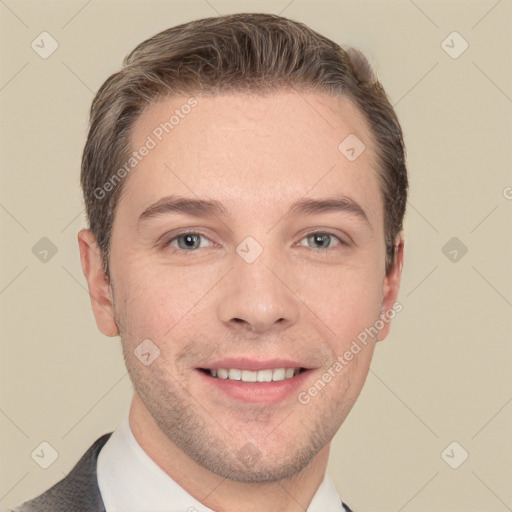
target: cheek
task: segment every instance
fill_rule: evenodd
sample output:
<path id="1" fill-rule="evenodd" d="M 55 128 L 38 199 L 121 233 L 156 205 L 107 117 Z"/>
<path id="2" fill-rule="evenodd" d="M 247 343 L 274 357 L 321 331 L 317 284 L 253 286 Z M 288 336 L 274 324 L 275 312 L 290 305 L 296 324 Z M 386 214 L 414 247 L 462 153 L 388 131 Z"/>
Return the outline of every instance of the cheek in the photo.
<path id="1" fill-rule="evenodd" d="M 361 269 L 343 267 L 338 269 L 333 268 L 329 271 L 316 272 L 308 272 L 308 279 L 302 283 L 300 296 L 308 306 L 323 322 L 328 330 L 329 338 L 334 340 L 332 344 L 336 351 L 340 351 L 366 328 L 374 324 L 378 318 L 381 310 L 382 292 L 381 280 L 377 273 L 370 268 Z"/>
<path id="2" fill-rule="evenodd" d="M 156 342 L 166 339 L 173 339 L 178 340 L 182 336 L 188 320 L 202 316 L 203 312 L 205 295 L 220 278 L 210 269 L 197 269 L 192 272 L 180 272 L 170 266 L 161 267 L 157 266 L 152 267 L 141 262 L 131 262 L 123 266 L 119 266 L 113 274 L 114 283 L 119 283 L 115 287 L 116 314 L 121 320 L 125 328 L 125 336 L 130 343 L 138 343 L 142 339 L 149 338 Z"/>

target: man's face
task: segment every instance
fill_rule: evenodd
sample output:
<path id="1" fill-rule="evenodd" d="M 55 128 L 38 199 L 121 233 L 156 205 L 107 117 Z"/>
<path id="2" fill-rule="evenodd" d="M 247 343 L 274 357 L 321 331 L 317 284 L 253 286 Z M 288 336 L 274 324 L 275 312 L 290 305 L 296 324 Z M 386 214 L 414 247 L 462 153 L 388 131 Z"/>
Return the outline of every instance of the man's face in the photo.
<path id="1" fill-rule="evenodd" d="M 377 322 L 380 313 L 393 305 L 399 282 L 385 275 L 383 203 L 377 174 L 376 149 L 366 122 L 350 101 L 325 95 L 288 91 L 266 96 L 246 95 L 197 96 L 197 105 L 167 133 L 155 130 L 186 104 L 188 97 L 176 97 L 150 107 L 133 125 L 132 150 L 147 144 L 149 135 L 156 144 L 129 175 L 115 215 L 111 245 L 110 263 L 115 319 L 121 335 L 126 363 L 136 392 L 164 434 L 192 459 L 218 474 L 236 480 L 255 481 L 290 476 L 305 466 L 331 439 L 351 409 L 365 381 L 376 339 L 370 340 L 341 371 L 332 371 L 333 363 L 347 351 L 360 333 Z M 198 216 L 164 208 L 147 210 L 169 196 L 220 202 L 225 212 L 194 209 Z M 344 208 L 288 211 L 293 202 L 309 200 L 343 199 Z M 367 147 L 354 161 L 350 148 L 344 154 L 337 146 L 352 133 Z M 312 387 L 330 369 L 334 377 L 304 405 L 297 396 Z M 283 377 L 281 368 L 302 369 L 297 376 L 270 382 L 249 382 L 222 378 L 230 368 L 230 377 L 252 380 Z M 147 362 L 160 352 L 151 364 L 144 364 L 133 354 L 142 341 Z"/>

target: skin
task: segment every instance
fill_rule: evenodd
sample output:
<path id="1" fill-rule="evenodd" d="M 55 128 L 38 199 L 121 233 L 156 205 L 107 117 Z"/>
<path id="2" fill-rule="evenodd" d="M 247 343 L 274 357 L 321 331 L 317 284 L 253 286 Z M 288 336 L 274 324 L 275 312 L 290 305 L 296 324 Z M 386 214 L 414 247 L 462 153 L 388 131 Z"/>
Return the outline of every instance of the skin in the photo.
<path id="1" fill-rule="evenodd" d="M 215 511 L 305 511 L 325 474 L 331 441 L 357 399 L 366 378 L 376 342 L 388 336 L 390 322 L 306 405 L 299 404 L 296 393 L 274 404 L 242 402 L 218 392 L 196 370 L 224 357 L 291 358 L 312 369 L 300 391 L 308 390 L 349 347 L 354 339 L 396 303 L 403 261 L 403 239 L 397 238 L 397 251 L 392 270 L 386 276 L 383 204 L 378 180 L 375 143 L 363 116 L 350 101 L 321 94 L 284 91 L 264 96 L 236 94 L 197 97 L 198 104 L 129 174 L 115 215 L 109 260 L 111 276 L 105 276 L 94 235 L 87 229 L 78 234 L 82 265 L 88 284 L 97 325 L 104 335 L 121 337 L 126 364 L 135 388 L 128 421 L 137 440 L 150 457 L 191 495 Z M 160 199 L 172 194 L 221 201 L 229 214 L 204 218 L 167 214 L 139 222 L 140 213 Z M 347 196 L 362 207 L 368 220 L 344 211 L 286 216 L 288 205 L 299 198 L 323 198 L 337 194 Z M 188 97 L 173 97 L 152 106 L 133 124 L 132 148 L 142 147 L 148 135 L 187 101 Z M 366 150 L 352 163 L 338 149 L 339 143 L 353 133 L 366 145 Z M 247 236 L 253 237 L 264 251 L 253 263 L 247 263 L 235 250 Z M 161 352 L 147 367 L 132 354 L 143 339 L 151 339 Z M 259 457 L 250 467 L 240 462 L 239 450 L 251 442 Z M 198 230 L 204 235 L 192 249 L 174 236 Z M 323 242 L 307 236 L 311 231 L 334 235 Z"/>

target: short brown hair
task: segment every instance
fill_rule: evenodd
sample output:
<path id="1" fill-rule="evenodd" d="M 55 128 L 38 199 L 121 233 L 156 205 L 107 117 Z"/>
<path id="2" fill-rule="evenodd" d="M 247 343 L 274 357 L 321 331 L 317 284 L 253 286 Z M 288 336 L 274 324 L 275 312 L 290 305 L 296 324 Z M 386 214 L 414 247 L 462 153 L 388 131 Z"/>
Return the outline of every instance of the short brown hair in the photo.
<path id="1" fill-rule="evenodd" d="M 81 181 L 89 227 L 95 235 L 102 255 L 105 272 L 109 274 L 109 249 L 115 210 L 124 186 L 111 182 L 115 172 L 130 158 L 130 133 L 137 118 L 150 103 L 162 98 L 179 94 L 215 94 L 223 92 L 270 93 L 289 88 L 305 92 L 321 92 L 345 97 L 353 101 L 366 118 L 375 138 L 380 167 L 379 172 L 384 204 L 384 225 L 386 245 L 386 272 L 390 270 L 394 260 L 396 238 L 401 232 L 405 211 L 408 185 L 403 138 L 399 122 L 382 86 L 375 78 L 367 62 L 360 52 L 349 51 L 301 23 L 277 15 L 258 13 L 240 13 L 197 20 L 164 30 L 138 45 L 124 60 L 122 69 L 108 78 L 100 88 L 92 102 L 88 135 L 82 158 Z M 107 182 L 117 186 L 103 187 Z"/>

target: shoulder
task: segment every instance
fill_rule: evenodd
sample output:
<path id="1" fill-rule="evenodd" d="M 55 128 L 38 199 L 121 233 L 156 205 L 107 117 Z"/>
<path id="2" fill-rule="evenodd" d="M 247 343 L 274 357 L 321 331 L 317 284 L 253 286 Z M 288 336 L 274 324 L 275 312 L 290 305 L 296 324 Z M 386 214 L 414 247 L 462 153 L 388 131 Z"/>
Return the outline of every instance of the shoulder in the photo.
<path id="1" fill-rule="evenodd" d="M 84 512 L 105 512 L 98 485 L 96 471 L 96 464 L 98 455 L 101 449 L 113 433 L 106 433 L 93 443 L 66 477 L 42 494 L 16 508 L 11 512 L 68 512 L 72 510 Z"/>

